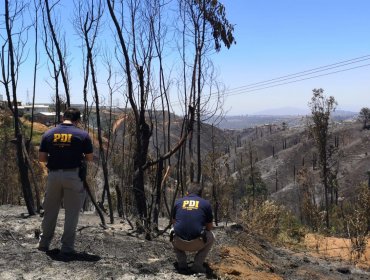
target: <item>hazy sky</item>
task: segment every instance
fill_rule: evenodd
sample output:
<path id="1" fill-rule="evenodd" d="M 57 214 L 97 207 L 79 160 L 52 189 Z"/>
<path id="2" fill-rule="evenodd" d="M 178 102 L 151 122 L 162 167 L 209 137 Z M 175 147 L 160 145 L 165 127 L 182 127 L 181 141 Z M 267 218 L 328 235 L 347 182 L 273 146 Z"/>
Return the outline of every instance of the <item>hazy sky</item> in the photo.
<path id="1" fill-rule="evenodd" d="M 365 106 L 370 107 L 370 1 L 366 0 L 260 0 L 256 1 L 234 0 L 223 0 L 230 22 L 235 23 L 235 35 L 237 44 L 215 56 L 215 62 L 219 67 L 222 79 L 228 87 L 230 96 L 227 98 L 226 107 L 230 109 L 230 114 L 248 114 L 271 108 L 286 107 L 306 108 L 314 88 L 324 88 L 326 96 L 332 95 L 338 100 L 338 109 L 358 110 Z M 331 69 L 322 68 L 316 69 L 315 73 L 305 72 L 293 79 L 289 77 L 253 87 L 248 85 L 332 64 Z M 306 79 L 317 75 L 325 75 L 318 78 Z M 303 81 L 292 83 L 294 80 L 308 79 Z M 273 86 L 281 83 L 290 83 L 280 86 Z M 256 90 L 262 87 L 271 87 L 263 90 Z M 342 71 L 354 67 L 359 68 L 346 71 Z M 346 63 L 335 64 L 346 60 Z M 326 75 L 332 72 L 339 72 L 334 74 Z M 237 90 L 232 90 L 239 87 L 243 87 Z"/>
<path id="2" fill-rule="evenodd" d="M 364 106 L 370 107 L 370 0 L 223 0 L 229 21 L 235 25 L 235 36 L 237 43 L 228 50 L 224 46 L 220 53 L 214 54 L 213 59 L 221 80 L 227 86 L 225 108 L 228 114 L 251 114 L 272 108 L 291 107 L 306 109 L 314 88 L 324 88 L 326 96 L 333 95 L 338 102 L 338 109 L 357 111 Z M 82 80 L 81 67 L 76 67 L 77 56 L 81 56 L 81 51 L 78 47 L 79 42 L 71 25 L 63 25 L 69 39 L 70 62 L 72 66 L 71 72 L 72 102 L 81 104 L 82 100 L 80 96 Z M 27 102 L 32 91 L 32 47 L 28 55 L 28 61 L 22 68 L 18 89 L 19 99 Z M 45 80 L 49 80 L 44 57 L 40 64 L 39 80 L 37 102 L 51 102 L 51 91 Z M 61 0 L 61 16 L 64 20 L 71 16 L 73 0 Z M 104 41 L 109 41 L 112 37 L 105 37 Z M 316 70 L 309 72 L 302 72 L 312 69 Z M 0 11 L 3 15 L 3 4 Z M 268 82 L 253 85 L 264 81 Z M 286 76 L 298 73 L 294 76 Z"/>

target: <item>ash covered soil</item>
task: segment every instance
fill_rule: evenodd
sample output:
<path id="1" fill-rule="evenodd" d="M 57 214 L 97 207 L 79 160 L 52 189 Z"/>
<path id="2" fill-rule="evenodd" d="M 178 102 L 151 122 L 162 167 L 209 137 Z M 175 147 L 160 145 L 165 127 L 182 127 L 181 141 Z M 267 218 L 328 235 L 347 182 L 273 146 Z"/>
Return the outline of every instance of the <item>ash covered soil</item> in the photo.
<path id="1" fill-rule="evenodd" d="M 58 255 L 64 215 L 64 210 L 60 213 L 54 240 L 51 246 L 51 251 L 46 253 L 36 250 L 37 240 L 36 236 L 42 219 L 38 216 L 24 217 L 25 207 L 2 205 L 0 209 L 0 279 L 130 279 L 273 279 L 309 280 L 314 279 L 370 279 L 369 268 L 360 269 L 349 263 L 321 258 L 307 252 L 299 252 L 273 246 L 260 238 L 249 235 L 238 228 L 228 227 L 216 228 L 215 233 L 217 241 L 208 257 L 207 274 L 179 274 L 175 267 L 175 258 L 167 233 L 150 241 L 145 240 L 143 236 L 135 233 L 126 222 L 120 222 L 117 217 L 114 225 L 108 224 L 109 229 L 104 229 L 99 226 L 100 219 L 93 213 L 81 213 L 76 242 L 76 250 L 80 253 L 72 258 L 62 258 Z"/>

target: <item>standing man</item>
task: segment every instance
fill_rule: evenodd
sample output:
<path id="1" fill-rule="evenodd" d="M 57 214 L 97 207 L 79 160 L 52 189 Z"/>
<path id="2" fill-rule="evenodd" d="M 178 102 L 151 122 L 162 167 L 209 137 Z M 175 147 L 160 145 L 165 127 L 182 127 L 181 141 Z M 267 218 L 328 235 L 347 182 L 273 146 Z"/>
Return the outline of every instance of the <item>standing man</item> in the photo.
<path id="1" fill-rule="evenodd" d="M 208 201 L 201 198 L 202 190 L 201 184 L 192 183 L 186 196 L 176 201 L 173 212 L 172 222 L 174 226 L 174 236 L 172 241 L 178 262 L 178 268 L 180 272 L 186 271 L 188 268 L 186 251 L 197 252 L 194 258 L 194 263 L 191 270 L 196 273 L 205 273 L 206 269 L 203 264 L 215 240 L 214 235 L 211 231 L 213 228 L 213 216 L 211 206 Z"/>
<path id="2" fill-rule="evenodd" d="M 79 175 L 79 169 L 83 160 L 89 161 L 93 161 L 93 148 L 91 139 L 88 133 L 77 127 L 81 117 L 79 109 L 69 108 L 65 112 L 63 118 L 63 122 L 45 133 L 42 138 L 39 150 L 39 161 L 47 163 L 47 167 L 49 171 L 43 205 L 44 215 L 41 227 L 41 233 L 38 248 L 41 251 L 48 251 L 55 229 L 58 215 L 62 200 L 64 201 L 65 217 L 64 230 L 61 241 L 61 254 L 68 255 L 75 253 L 74 246 L 79 213 L 85 198 L 85 190 L 83 186 L 83 182 Z"/>

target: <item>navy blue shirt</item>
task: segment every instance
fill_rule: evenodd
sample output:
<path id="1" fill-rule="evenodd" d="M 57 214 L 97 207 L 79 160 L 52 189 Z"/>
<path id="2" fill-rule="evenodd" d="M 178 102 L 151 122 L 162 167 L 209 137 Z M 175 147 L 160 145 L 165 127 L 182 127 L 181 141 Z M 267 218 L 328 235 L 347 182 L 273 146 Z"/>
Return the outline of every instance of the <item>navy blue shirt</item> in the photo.
<path id="1" fill-rule="evenodd" d="M 74 126 L 73 124 L 61 124 L 44 133 L 41 142 L 39 150 L 41 152 L 49 153 L 47 164 L 48 169 L 52 170 L 59 169 L 70 169 L 79 167 L 83 158 L 83 154 L 89 154 L 93 152 L 93 148 L 91 138 L 87 132 Z"/>
<path id="2" fill-rule="evenodd" d="M 185 240 L 191 240 L 199 237 L 202 231 L 207 223 L 212 223 L 213 218 L 212 209 L 210 203 L 206 200 L 202 198 L 195 194 L 191 194 L 189 195 L 177 200 L 174 207 L 173 216 L 175 220 L 174 230 L 176 235 Z"/>

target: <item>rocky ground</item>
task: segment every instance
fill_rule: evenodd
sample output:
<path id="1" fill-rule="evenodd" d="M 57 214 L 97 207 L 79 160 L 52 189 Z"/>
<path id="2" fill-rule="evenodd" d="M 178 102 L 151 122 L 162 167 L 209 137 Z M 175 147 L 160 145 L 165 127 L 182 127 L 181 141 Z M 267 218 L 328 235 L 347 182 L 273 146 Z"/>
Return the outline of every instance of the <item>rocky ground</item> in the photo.
<path id="1" fill-rule="evenodd" d="M 76 248 L 80 253 L 72 258 L 59 258 L 59 240 L 61 235 L 63 220 L 63 211 L 61 211 L 56 231 L 56 235 L 50 251 L 46 253 L 36 250 L 37 241 L 36 237 L 41 221 L 40 216 L 24 217 L 25 207 L 0 206 L 0 279 L 140 279 L 289 279 L 294 280 L 329 279 L 349 280 L 364 279 L 370 279 L 370 266 L 364 266 L 360 269 L 349 263 L 318 255 L 312 254 L 308 251 L 292 251 L 287 249 L 274 247 L 265 241 L 247 234 L 236 227 L 220 227 L 215 230 L 217 242 L 210 254 L 208 265 L 207 274 L 179 274 L 175 267 L 175 259 L 167 233 L 151 241 L 147 241 L 140 235 L 135 234 L 126 223 L 117 222 L 105 230 L 99 226 L 99 219 L 94 213 L 83 213 L 79 222 L 76 244 Z"/>

